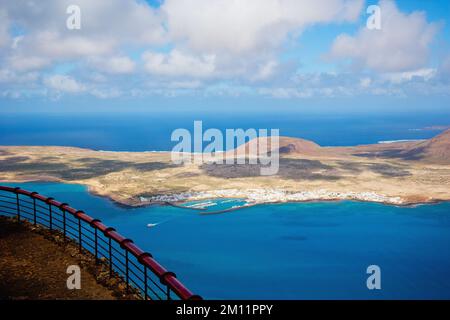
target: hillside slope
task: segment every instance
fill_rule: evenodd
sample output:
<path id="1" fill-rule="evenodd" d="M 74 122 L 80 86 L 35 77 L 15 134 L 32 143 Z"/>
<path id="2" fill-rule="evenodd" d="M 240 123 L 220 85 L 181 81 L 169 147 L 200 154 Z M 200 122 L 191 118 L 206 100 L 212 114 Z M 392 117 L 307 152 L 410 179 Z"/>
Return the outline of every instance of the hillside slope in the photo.
<path id="1" fill-rule="evenodd" d="M 450 164 L 450 129 L 449 129 L 431 139 L 423 141 L 400 142 L 396 143 L 380 144 L 361 146 L 345 148 L 341 148 L 341 151 L 349 152 L 356 156 L 372 158 L 389 158 L 413 161 L 417 161 L 440 164 Z"/>
<path id="2" fill-rule="evenodd" d="M 406 150 L 404 154 L 406 158 L 417 160 L 422 160 L 439 163 L 450 163 L 450 129 L 445 131 L 437 136 L 431 139 L 421 142 L 416 145 L 411 147 Z"/>
<path id="3" fill-rule="evenodd" d="M 450 129 L 431 139 L 423 141 L 396 142 L 390 143 L 357 146 L 351 147 L 323 147 L 311 141 L 298 138 L 284 137 L 280 137 L 278 150 L 281 156 L 286 155 L 311 156 L 354 156 L 372 158 L 387 158 L 443 164 L 450 164 Z M 257 154 L 261 154 L 265 150 L 273 150 L 274 148 L 270 138 L 257 138 L 239 147 L 235 151 L 238 156 L 249 155 L 254 155 L 256 150 Z M 231 156 L 234 152 L 230 151 L 226 155 Z M 264 144 L 268 146 L 265 148 L 259 148 Z"/>

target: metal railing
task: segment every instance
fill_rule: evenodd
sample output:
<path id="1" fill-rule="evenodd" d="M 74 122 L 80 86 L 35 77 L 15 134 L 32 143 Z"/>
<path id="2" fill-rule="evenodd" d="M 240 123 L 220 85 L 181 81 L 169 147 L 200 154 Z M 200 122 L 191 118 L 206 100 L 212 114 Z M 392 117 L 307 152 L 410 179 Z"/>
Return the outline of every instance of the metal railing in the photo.
<path id="1" fill-rule="evenodd" d="M 35 225 L 40 225 L 47 228 L 51 231 L 57 231 L 61 233 L 65 240 L 72 240 L 78 243 L 79 251 L 87 250 L 95 256 L 96 262 L 107 261 L 109 268 L 109 276 L 114 278 L 114 272 L 124 278 L 128 292 L 132 288 L 138 291 L 140 297 L 144 299 L 161 300 L 178 298 L 184 300 L 190 300 L 201 299 L 201 297 L 192 293 L 177 279 L 175 274 L 167 270 L 153 258 L 151 254 L 142 250 L 134 244 L 132 240 L 124 237 L 113 228 L 106 226 L 99 220 L 91 217 L 82 211 L 72 208 L 66 203 L 62 203 L 34 192 L 27 191 L 19 188 L 0 186 L 0 215 L 16 216 L 18 220 L 26 220 Z"/>

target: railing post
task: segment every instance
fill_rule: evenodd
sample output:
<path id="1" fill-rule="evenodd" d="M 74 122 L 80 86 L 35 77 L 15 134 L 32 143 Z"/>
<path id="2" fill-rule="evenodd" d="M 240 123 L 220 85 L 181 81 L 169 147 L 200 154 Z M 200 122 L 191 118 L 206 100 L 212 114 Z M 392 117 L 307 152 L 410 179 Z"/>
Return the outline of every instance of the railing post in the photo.
<path id="1" fill-rule="evenodd" d="M 111 238 L 107 238 L 109 239 L 108 243 L 109 241 L 109 247 L 108 245 L 109 253 L 109 269 L 110 279 L 112 276 L 112 267 L 113 263 L 112 258 L 112 242 Z"/>
<path id="2" fill-rule="evenodd" d="M 47 198 L 45 202 L 48 204 L 49 208 L 48 211 L 49 209 L 49 228 L 51 232 L 53 229 L 53 217 L 51 201 L 55 199 L 51 197 L 50 197 L 48 198 Z"/>
<path id="3" fill-rule="evenodd" d="M 94 227 L 94 244 L 95 258 L 95 262 L 98 266 L 99 261 L 98 256 L 98 228 L 96 223 L 100 223 L 101 221 L 102 220 L 94 219 L 90 222 L 90 225 L 93 229 Z"/>
<path id="4" fill-rule="evenodd" d="M 97 228 L 94 229 L 95 235 L 95 259 L 97 265 L 98 263 L 98 235 Z"/>
<path id="5" fill-rule="evenodd" d="M 170 271 L 166 271 L 161 277 L 161 283 L 166 286 L 166 294 L 167 300 L 171 300 L 170 293 L 171 295 L 171 288 L 167 281 L 167 277 L 172 276 L 172 277 L 176 277 L 175 273 L 174 273 Z"/>
<path id="6" fill-rule="evenodd" d="M 63 221 L 62 220 L 63 226 L 63 240 L 65 243 L 67 235 L 66 228 L 66 211 L 64 207 L 69 205 L 66 203 L 61 203 L 58 208 L 60 209 L 62 213 L 62 217 Z"/>
<path id="7" fill-rule="evenodd" d="M 129 254 L 128 249 L 126 245 L 128 243 L 132 243 L 134 242 L 130 239 L 123 239 L 120 243 L 121 248 L 123 248 L 125 252 L 125 266 L 126 282 L 126 286 L 127 294 L 129 291 Z"/>
<path id="8" fill-rule="evenodd" d="M 33 223 L 35 227 L 37 224 L 37 217 L 36 200 L 35 195 L 39 194 L 36 192 L 31 192 L 30 196 L 33 200 Z"/>
<path id="9" fill-rule="evenodd" d="M 78 229 L 79 251 L 81 254 L 82 250 L 82 233 L 81 224 L 81 220 L 78 216 Z"/>
<path id="10" fill-rule="evenodd" d="M 148 292 L 147 294 L 148 288 L 147 271 L 147 267 L 144 263 L 144 297 L 146 301 L 148 298 Z"/>
<path id="11" fill-rule="evenodd" d="M 33 218 L 34 226 L 36 226 L 37 222 L 36 204 L 36 200 L 37 199 L 33 198 Z"/>
<path id="12" fill-rule="evenodd" d="M 152 257 L 150 253 L 146 252 L 144 252 L 138 257 L 138 261 L 143 265 L 144 271 L 143 269 L 144 277 L 144 300 L 148 300 L 149 299 L 148 292 L 148 272 L 146 263 L 144 261 L 145 258 L 148 257 Z"/>
<path id="13" fill-rule="evenodd" d="M 50 226 L 49 227 L 51 232 L 53 229 L 53 219 L 52 210 L 52 206 L 53 205 L 49 204 L 49 222 Z"/>
<path id="14" fill-rule="evenodd" d="M 20 210 L 19 195 L 16 191 L 16 196 L 17 212 L 17 216 L 19 222 L 21 217 Z"/>
<path id="15" fill-rule="evenodd" d="M 125 249 L 126 266 L 126 290 L 128 294 L 129 291 L 129 263 L 128 250 Z"/>
<path id="16" fill-rule="evenodd" d="M 63 231 L 64 241 L 66 241 L 66 212 L 63 208 L 62 210 L 63 216 Z"/>

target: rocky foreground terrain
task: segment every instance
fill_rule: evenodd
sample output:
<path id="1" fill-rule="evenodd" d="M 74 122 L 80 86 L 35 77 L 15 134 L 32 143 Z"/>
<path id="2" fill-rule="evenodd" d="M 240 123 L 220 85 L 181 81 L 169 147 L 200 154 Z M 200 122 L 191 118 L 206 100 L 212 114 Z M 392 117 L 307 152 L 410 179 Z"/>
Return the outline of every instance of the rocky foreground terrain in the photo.
<path id="1" fill-rule="evenodd" d="M 111 199 L 122 204 L 134 206 L 147 205 L 153 202 L 194 200 L 215 197 L 246 197 L 251 203 L 350 199 L 390 203 L 400 205 L 450 200 L 450 129 L 434 138 L 426 141 L 390 143 L 350 147 L 321 147 L 313 142 L 294 138 L 281 137 L 278 151 L 280 155 L 280 165 L 278 173 L 272 176 L 260 176 L 261 164 L 193 164 L 177 165 L 172 163 L 170 153 L 158 152 L 102 152 L 71 147 L 7 146 L 0 147 L 0 181 L 9 182 L 38 181 L 55 181 L 87 185 L 91 192 Z M 227 152 L 225 156 L 245 157 L 254 144 L 259 145 L 262 141 L 254 140 L 231 152 Z"/>

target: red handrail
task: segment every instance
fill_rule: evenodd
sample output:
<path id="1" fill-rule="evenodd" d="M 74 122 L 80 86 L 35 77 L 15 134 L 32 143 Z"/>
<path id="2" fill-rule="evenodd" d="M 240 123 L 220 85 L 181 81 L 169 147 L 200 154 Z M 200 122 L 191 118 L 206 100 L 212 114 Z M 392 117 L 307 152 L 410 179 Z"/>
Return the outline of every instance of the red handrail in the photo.
<path id="1" fill-rule="evenodd" d="M 198 300 L 202 299 L 199 295 L 195 295 L 188 289 L 177 279 L 175 274 L 166 269 L 154 259 L 150 253 L 144 251 L 132 242 L 134 241 L 123 236 L 114 229 L 103 224 L 100 220 L 92 218 L 84 212 L 71 207 L 67 203 L 62 203 L 52 198 L 41 195 L 36 192 L 32 192 L 18 188 L 4 186 L 0 186 L 0 190 L 17 194 L 25 195 L 32 198 L 42 201 L 70 213 L 76 218 L 85 222 L 94 228 L 100 231 L 107 237 L 112 239 L 121 245 L 123 249 L 134 255 L 141 264 L 147 267 L 160 279 L 161 283 L 165 285 L 179 297 L 184 300 Z"/>

